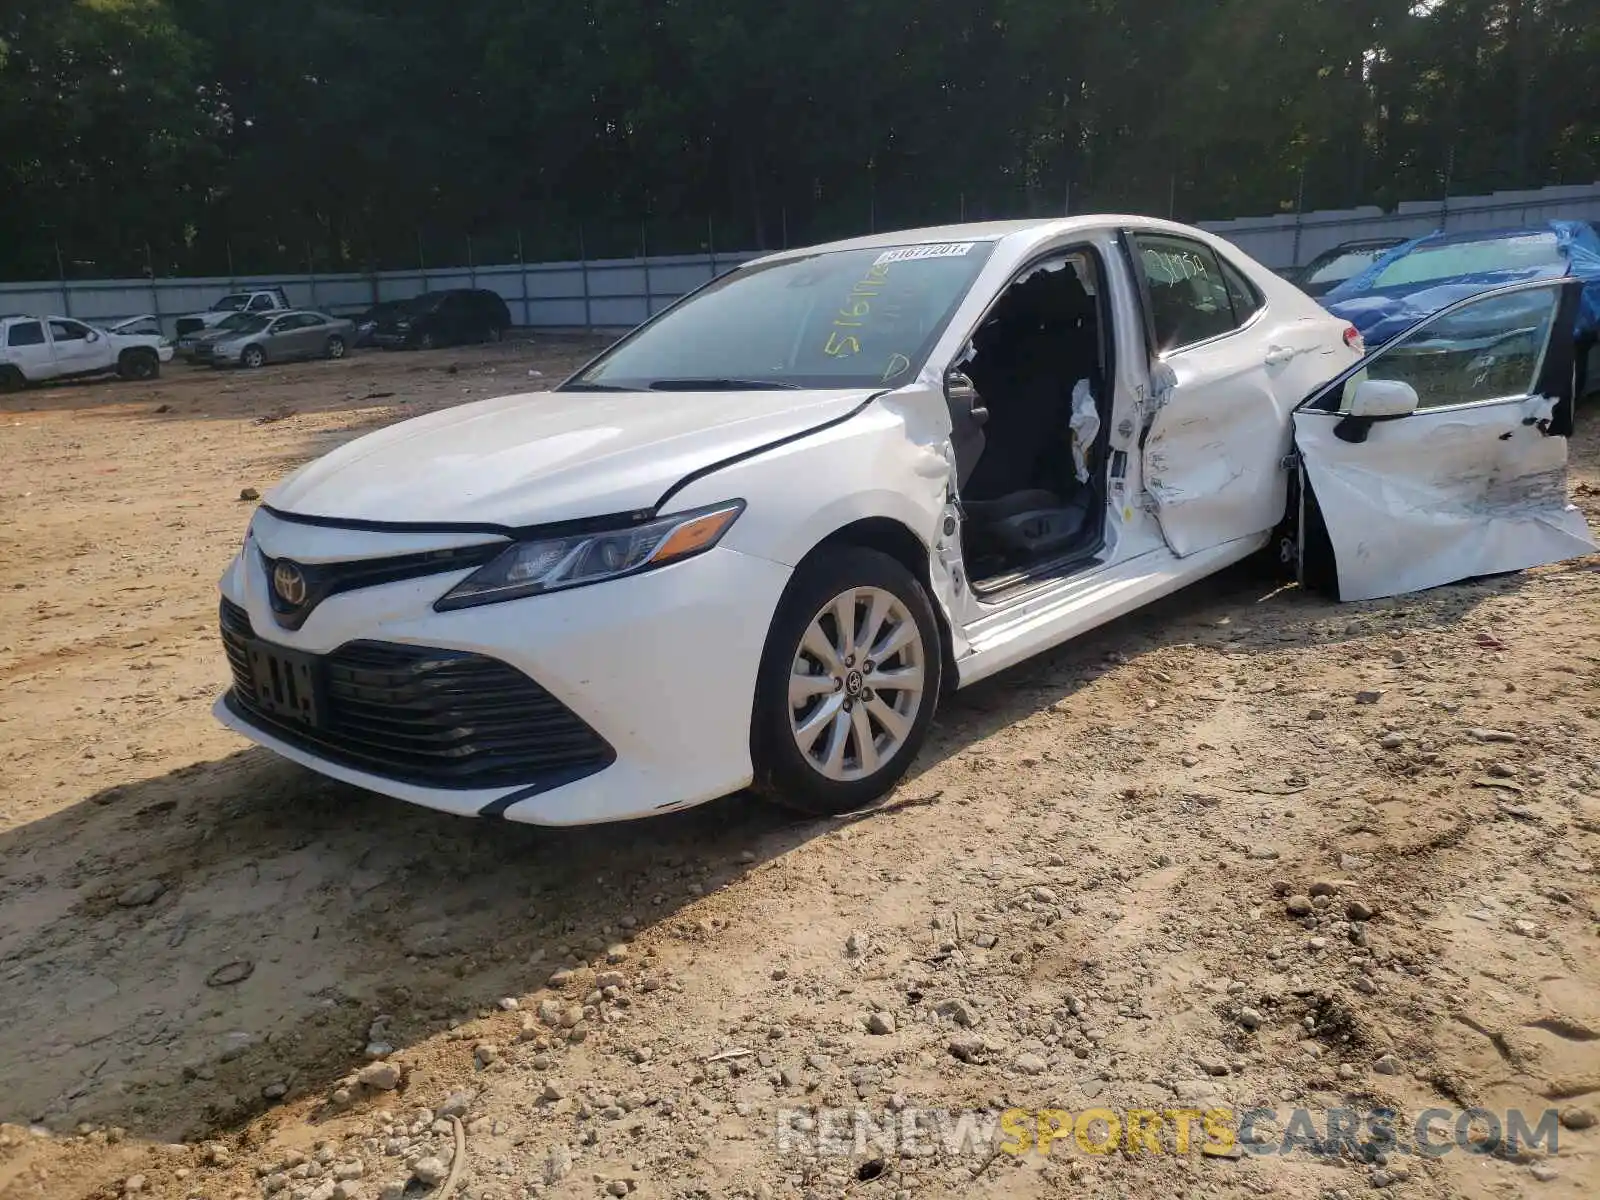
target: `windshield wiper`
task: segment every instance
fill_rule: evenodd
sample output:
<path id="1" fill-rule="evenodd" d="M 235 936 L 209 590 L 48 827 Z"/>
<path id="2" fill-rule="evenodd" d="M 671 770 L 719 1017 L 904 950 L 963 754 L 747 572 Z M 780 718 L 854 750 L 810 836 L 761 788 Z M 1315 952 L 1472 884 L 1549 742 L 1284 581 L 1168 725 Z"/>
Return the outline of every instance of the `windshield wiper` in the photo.
<path id="1" fill-rule="evenodd" d="M 564 392 L 624 392 L 638 390 L 631 388 L 615 385 L 577 381 L 573 381 L 563 385 L 556 390 Z"/>
<path id="2" fill-rule="evenodd" d="M 804 390 L 797 384 L 773 380 L 758 380 L 716 377 L 700 378 L 676 378 L 653 380 L 646 385 L 651 391 L 725 391 L 750 390 Z"/>

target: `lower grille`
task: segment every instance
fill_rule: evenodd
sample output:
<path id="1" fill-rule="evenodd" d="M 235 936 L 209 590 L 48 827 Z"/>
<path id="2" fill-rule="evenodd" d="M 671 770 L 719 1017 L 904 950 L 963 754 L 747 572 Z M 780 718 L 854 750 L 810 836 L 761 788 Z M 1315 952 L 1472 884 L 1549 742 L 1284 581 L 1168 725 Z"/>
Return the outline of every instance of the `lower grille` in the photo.
<path id="1" fill-rule="evenodd" d="M 526 675 L 507 664 L 478 654 L 371 641 L 350 642 L 326 655 L 307 655 L 257 639 L 245 610 L 224 599 L 221 608 L 221 634 L 235 682 L 227 703 L 240 718 L 286 742 L 331 761 L 398 781 L 451 789 L 564 783 L 598 772 L 615 760 L 614 752 L 598 733 Z M 258 681 L 252 649 L 306 666 L 314 696 L 298 707 L 271 703 L 271 682 Z M 289 710 L 313 714 L 305 720 L 284 714 Z"/>

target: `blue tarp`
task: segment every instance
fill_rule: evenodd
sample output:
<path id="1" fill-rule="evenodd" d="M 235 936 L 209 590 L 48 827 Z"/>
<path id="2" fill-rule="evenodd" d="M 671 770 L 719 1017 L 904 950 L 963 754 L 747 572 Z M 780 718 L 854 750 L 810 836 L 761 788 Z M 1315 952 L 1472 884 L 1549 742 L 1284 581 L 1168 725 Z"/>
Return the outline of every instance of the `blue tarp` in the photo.
<path id="1" fill-rule="evenodd" d="M 1570 275 L 1586 282 L 1575 335 L 1592 337 L 1600 332 L 1600 236 L 1587 222 L 1558 220 L 1539 226 L 1508 230 L 1456 233 L 1436 232 L 1396 247 L 1366 270 L 1327 293 L 1321 301 L 1330 311 L 1355 325 L 1370 347 L 1382 345 L 1430 315 L 1475 294 L 1520 282 Z M 1382 286 L 1376 283 L 1391 267 L 1419 250 L 1517 238 L 1540 233 L 1555 233 L 1559 261 Z"/>

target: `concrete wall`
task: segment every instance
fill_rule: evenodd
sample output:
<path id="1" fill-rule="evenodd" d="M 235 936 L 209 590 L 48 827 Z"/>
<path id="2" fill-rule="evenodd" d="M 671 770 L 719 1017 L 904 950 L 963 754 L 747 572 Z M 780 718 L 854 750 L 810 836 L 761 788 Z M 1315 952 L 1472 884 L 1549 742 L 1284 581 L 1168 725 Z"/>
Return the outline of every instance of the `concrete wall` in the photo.
<path id="1" fill-rule="evenodd" d="M 282 286 L 293 304 L 343 314 L 359 313 L 377 300 L 401 299 L 430 290 L 461 287 L 488 287 L 506 299 L 515 324 L 538 328 L 631 328 L 688 291 L 756 255 L 748 252 L 624 259 L 348 274 L 12 283 L 0 283 L 0 314 L 67 315 L 94 322 L 150 313 L 159 317 L 170 334 L 176 316 L 204 308 L 224 293 L 259 286 Z M 1600 221 L 1600 183 L 1403 204 L 1392 214 L 1371 207 L 1202 223 L 1271 268 L 1299 265 L 1345 240 L 1380 236 L 1417 237 L 1438 228 L 1465 230 L 1525 225 L 1559 217 Z"/>
<path id="2" fill-rule="evenodd" d="M 1406 202 L 1391 214 L 1374 207 L 1204 222 L 1200 225 L 1232 241 L 1267 267 L 1279 268 L 1303 265 L 1322 252 L 1348 240 L 1394 236 L 1410 239 L 1441 229 L 1465 231 L 1525 226 L 1553 219 L 1580 219 L 1600 223 L 1600 183 L 1469 197 L 1454 197 L 1447 201 Z"/>
<path id="3" fill-rule="evenodd" d="M 339 314 L 358 314 L 376 301 L 403 299 L 428 291 L 473 287 L 497 291 L 507 302 L 514 324 L 547 328 L 631 328 L 687 292 L 754 256 L 754 252 L 576 262 L 453 268 L 357 274 L 258 276 L 141 280 L 109 280 L 0 284 L 0 314 L 65 315 L 96 323 L 145 314 L 155 314 L 171 334 L 176 317 L 205 308 L 225 293 L 261 287 L 282 287 L 292 304 Z"/>

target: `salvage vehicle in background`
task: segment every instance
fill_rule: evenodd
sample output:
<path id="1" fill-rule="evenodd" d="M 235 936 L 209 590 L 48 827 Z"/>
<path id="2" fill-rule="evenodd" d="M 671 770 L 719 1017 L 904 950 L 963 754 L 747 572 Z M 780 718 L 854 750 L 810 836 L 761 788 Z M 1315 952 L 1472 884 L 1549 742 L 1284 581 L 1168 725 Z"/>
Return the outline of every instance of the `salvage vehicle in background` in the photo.
<path id="1" fill-rule="evenodd" d="M 282 288 L 262 288 L 231 293 L 223 296 L 207 310 L 178 317 L 174 327 L 178 338 L 218 325 L 232 314 L 239 313 L 261 314 L 288 310 L 292 307 Z"/>
<path id="2" fill-rule="evenodd" d="M 431 349 L 442 346 L 500 341 L 511 326 L 510 313 L 504 299 L 494 292 L 484 289 L 457 289 L 423 294 L 404 302 L 402 306 L 378 316 L 372 338 L 374 344 L 387 349 Z"/>
<path id="3" fill-rule="evenodd" d="M 1574 365 L 1579 396 L 1587 392 L 1591 376 L 1588 365 L 1600 338 L 1600 236 L 1588 222 L 1556 220 L 1539 227 L 1451 233 L 1437 232 L 1399 246 L 1360 273 L 1321 298 L 1330 311 L 1353 322 L 1369 345 L 1382 345 L 1428 316 L 1461 299 L 1513 283 L 1540 279 L 1573 278 L 1582 284 L 1582 296 L 1574 320 Z"/>
<path id="4" fill-rule="evenodd" d="M 359 316 L 354 318 L 355 334 L 355 347 L 362 348 L 375 344 L 375 337 L 380 323 L 391 318 L 398 319 L 411 301 L 405 300 L 392 300 L 376 303 Z"/>
<path id="5" fill-rule="evenodd" d="M 806 812 L 841 813 L 883 796 L 912 764 L 942 693 L 972 684 L 1268 548 L 1346 600 L 1391 595 L 1591 552 L 1594 543 L 1565 491 L 1574 283 L 1551 279 L 1465 299 L 1371 353 L 1352 327 L 1218 237 L 1182 225 L 1132 216 L 967 225 L 884 235 L 769 255 L 709 283 L 618 342 L 553 391 L 508 396 L 434 412 L 361 437 L 302 467 L 265 496 L 221 582 L 221 632 L 234 683 L 213 709 L 222 722 L 279 754 L 336 778 L 444 811 L 561 826 L 675 811 L 749 786 Z M 1409 347 L 1478 339 L 1497 322 L 1522 330 L 1535 308 L 1537 335 L 1490 370 L 1418 371 Z"/>
<path id="6" fill-rule="evenodd" d="M 233 312 L 211 328 L 192 331 L 179 336 L 176 343 L 176 351 L 179 356 L 192 363 L 210 359 L 210 350 L 200 351 L 203 344 L 208 347 L 228 338 L 245 329 L 254 327 L 264 318 L 259 315 L 243 312 Z"/>
<path id="7" fill-rule="evenodd" d="M 69 317 L 0 316 L 0 391 L 17 390 L 29 384 L 115 373 L 125 379 L 140 380 L 157 378 L 162 363 L 170 361 L 174 349 L 160 334 L 112 332 Z"/>
<path id="8" fill-rule="evenodd" d="M 195 361 L 207 363 L 215 367 L 228 366 L 258 368 L 268 363 L 313 358 L 342 359 L 347 352 L 353 336 L 353 323 L 348 319 L 312 311 L 296 310 L 276 315 L 247 316 L 246 320 L 218 339 L 198 341 L 193 348 Z"/>
<path id="9" fill-rule="evenodd" d="M 1324 296 L 1335 287 L 1368 269 L 1383 255 L 1404 243 L 1406 239 L 1397 237 L 1379 238 L 1347 241 L 1313 258 L 1310 263 L 1287 274 L 1288 279 L 1314 298 Z"/>

